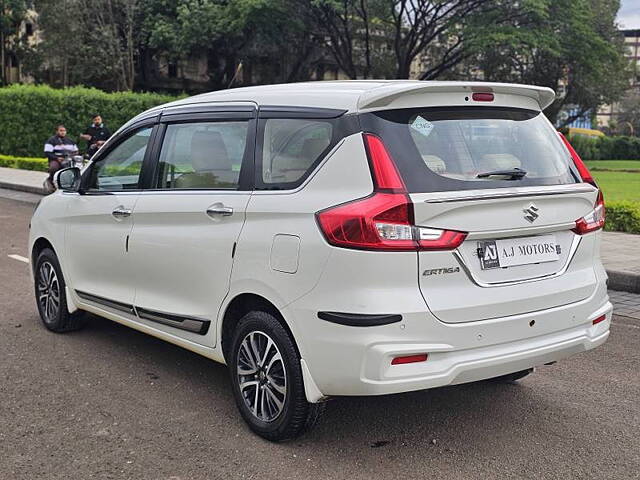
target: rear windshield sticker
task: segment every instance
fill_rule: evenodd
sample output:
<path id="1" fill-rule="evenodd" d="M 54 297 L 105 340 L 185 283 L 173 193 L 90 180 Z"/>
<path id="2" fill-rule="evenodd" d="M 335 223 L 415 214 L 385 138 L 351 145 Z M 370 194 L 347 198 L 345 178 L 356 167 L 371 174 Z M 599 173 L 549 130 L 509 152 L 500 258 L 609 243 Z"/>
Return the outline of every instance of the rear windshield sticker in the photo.
<path id="1" fill-rule="evenodd" d="M 435 126 L 432 123 L 420 116 L 417 116 L 411 124 L 411 128 L 415 130 L 427 138 Z"/>

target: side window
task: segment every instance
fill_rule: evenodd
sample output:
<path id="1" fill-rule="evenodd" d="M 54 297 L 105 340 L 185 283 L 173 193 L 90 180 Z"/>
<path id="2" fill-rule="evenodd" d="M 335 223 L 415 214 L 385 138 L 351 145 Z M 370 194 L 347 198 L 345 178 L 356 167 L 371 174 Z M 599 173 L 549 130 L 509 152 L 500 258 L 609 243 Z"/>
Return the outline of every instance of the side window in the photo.
<path id="1" fill-rule="evenodd" d="M 267 119 L 264 125 L 264 137 L 261 164 L 261 183 L 267 188 L 276 184 L 295 185 L 305 176 L 323 155 L 331 144 L 333 135 L 333 123 L 325 120 L 301 119 Z"/>
<path id="2" fill-rule="evenodd" d="M 145 154 L 153 127 L 147 127 L 136 132 L 118 145 L 102 159 L 94 163 L 90 173 L 89 190 L 98 191 L 117 191 L 130 190 L 139 188 L 139 179 Z"/>
<path id="3" fill-rule="evenodd" d="M 156 188 L 163 189 L 238 189 L 240 172 L 245 154 L 249 129 L 249 120 L 235 121 L 169 124 L 166 129 L 159 160 L 159 172 Z"/>

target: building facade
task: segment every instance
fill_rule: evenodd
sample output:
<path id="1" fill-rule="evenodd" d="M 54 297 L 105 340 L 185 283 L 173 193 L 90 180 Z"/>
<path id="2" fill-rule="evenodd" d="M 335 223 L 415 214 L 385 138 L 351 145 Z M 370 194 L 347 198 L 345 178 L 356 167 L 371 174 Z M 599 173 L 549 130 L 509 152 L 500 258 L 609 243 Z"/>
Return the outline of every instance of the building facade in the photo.
<path id="1" fill-rule="evenodd" d="M 626 50 L 625 55 L 630 61 L 632 71 L 631 82 L 631 89 L 634 89 L 640 93 L 640 29 L 630 29 L 628 30 L 623 30 L 624 39 Z M 597 125 L 599 128 L 608 127 L 615 121 L 617 116 L 620 113 L 621 103 L 615 103 L 601 107 L 597 114 Z"/>

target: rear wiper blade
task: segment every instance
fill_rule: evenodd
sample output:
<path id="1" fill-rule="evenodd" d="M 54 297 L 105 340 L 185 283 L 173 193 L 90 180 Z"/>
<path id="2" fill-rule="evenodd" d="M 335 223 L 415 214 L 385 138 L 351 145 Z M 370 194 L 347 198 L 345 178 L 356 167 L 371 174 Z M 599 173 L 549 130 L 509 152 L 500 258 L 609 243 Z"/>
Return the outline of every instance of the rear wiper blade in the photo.
<path id="1" fill-rule="evenodd" d="M 492 171 L 484 172 L 477 174 L 477 178 L 486 178 L 494 176 L 499 176 L 510 177 L 510 179 L 521 179 L 527 175 L 527 171 L 517 168 L 502 170 L 496 170 Z"/>

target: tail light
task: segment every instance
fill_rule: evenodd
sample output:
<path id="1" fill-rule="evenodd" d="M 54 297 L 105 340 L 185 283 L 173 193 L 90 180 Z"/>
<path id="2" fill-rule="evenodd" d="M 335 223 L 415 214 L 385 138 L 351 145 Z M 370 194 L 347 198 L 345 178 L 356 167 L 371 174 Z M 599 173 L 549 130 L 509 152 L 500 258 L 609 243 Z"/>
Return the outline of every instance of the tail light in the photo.
<path id="1" fill-rule="evenodd" d="M 594 209 L 587 215 L 577 220 L 576 225 L 573 230 L 576 234 L 583 235 L 598 230 L 604 227 L 605 221 L 605 206 L 602 191 L 599 189 Z M 583 182 L 588 183 L 598 188 L 596 183 L 588 169 L 574 148 L 562 133 L 558 133 L 571 155 L 574 163 L 580 175 Z"/>
<path id="2" fill-rule="evenodd" d="M 329 244 L 336 246 L 355 249 L 393 251 L 448 250 L 457 248 L 465 239 L 467 233 L 437 229 L 414 227 L 414 218 L 413 205 L 408 195 L 403 181 L 392 159 L 380 138 L 370 133 L 363 136 L 374 183 L 374 191 L 372 195 L 320 211 L 316 215 L 319 226 Z"/>
<path id="3" fill-rule="evenodd" d="M 567 148 L 580 175 L 583 182 L 588 183 L 592 185 L 597 188 L 598 187 L 587 167 L 582 160 L 577 152 L 572 146 L 565 136 L 562 133 L 558 132 L 558 134 L 564 143 Z"/>
<path id="4" fill-rule="evenodd" d="M 605 207 L 602 192 L 599 191 L 594 209 L 587 215 L 577 220 L 576 225 L 573 230 L 577 234 L 581 235 L 598 230 L 604 227 L 605 221 Z"/>

